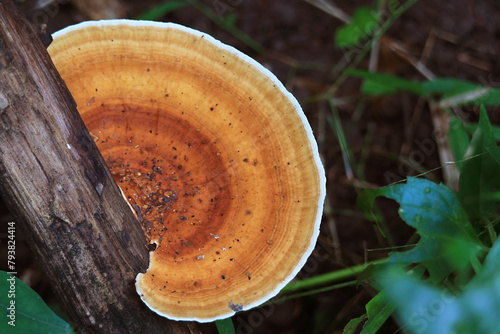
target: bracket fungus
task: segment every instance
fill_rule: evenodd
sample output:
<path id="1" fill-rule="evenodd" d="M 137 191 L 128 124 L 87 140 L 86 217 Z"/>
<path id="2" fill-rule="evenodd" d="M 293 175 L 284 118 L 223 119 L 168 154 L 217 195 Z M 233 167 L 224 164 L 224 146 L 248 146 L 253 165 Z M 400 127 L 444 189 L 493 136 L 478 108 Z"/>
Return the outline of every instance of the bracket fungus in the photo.
<path id="1" fill-rule="evenodd" d="M 139 273 L 136 279 L 136 290 L 150 309 L 170 319 L 206 322 L 228 317 L 239 311 L 257 306 L 277 294 L 299 271 L 314 248 L 318 235 L 325 194 L 325 176 L 312 131 L 297 101 L 269 71 L 251 58 L 203 33 L 175 24 L 125 20 L 82 22 L 57 32 L 48 50 L 57 68 L 77 103 L 77 107 L 116 181 L 141 223 L 150 247 L 150 264 L 146 273 Z"/>

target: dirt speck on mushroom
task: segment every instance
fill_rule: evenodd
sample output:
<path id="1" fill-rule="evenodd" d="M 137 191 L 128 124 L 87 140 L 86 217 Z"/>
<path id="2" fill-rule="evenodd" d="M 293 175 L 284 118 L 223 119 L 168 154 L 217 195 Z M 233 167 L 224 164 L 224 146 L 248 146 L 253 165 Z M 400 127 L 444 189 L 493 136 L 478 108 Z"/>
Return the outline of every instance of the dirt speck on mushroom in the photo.
<path id="1" fill-rule="evenodd" d="M 230 301 L 228 304 L 229 307 L 232 311 L 237 312 L 242 310 L 243 308 L 243 304 L 239 303 L 238 304 L 234 304 L 233 301 Z"/>

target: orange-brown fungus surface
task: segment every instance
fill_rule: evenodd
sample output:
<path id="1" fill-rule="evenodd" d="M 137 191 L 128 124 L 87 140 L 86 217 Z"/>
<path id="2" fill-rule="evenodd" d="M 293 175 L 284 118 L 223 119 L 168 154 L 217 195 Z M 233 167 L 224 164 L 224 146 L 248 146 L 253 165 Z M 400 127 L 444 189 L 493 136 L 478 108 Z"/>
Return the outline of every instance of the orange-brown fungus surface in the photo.
<path id="1" fill-rule="evenodd" d="M 156 312 L 169 318 L 208 321 L 229 316 L 235 311 L 255 306 L 276 294 L 298 271 L 310 253 L 316 241 L 324 193 L 324 177 L 310 129 L 297 103 L 269 73 L 240 54 L 205 35 L 178 26 L 112 21 L 112 24 L 92 23 L 57 34 L 48 51 L 75 99 L 79 111 L 124 195 L 134 210 L 151 246 L 149 270 L 137 277 L 136 287 L 143 301 Z"/>
<path id="2" fill-rule="evenodd" d="M 220 234 L 226 233 L 219 221 L 225 214 L 230 215 L 232 204 L 235 200 L 236 183 L 231 182 L 233 172 L 222 154 L 222 146 L 217 144 L 217 139 L 207 134 L 200 128 L 192 129 L 189 123 L 184 120 L 171 117 L 171 113 L 163 112 L 164 116 L 158 118 L 158 108 L 153 110 L 136 105 L 100 105 L 84 119 L 91 130 L 98 147 L 106 161 L 114 178 L 136 212 L 150 242 L 156 244 L 156 252 L 177 263 L 204 255 L 205 246 Z M 110 116 L 103 119 L 99 117 L 102 113 Z M 196 134 L 189 132 L 194 129 Z"/>

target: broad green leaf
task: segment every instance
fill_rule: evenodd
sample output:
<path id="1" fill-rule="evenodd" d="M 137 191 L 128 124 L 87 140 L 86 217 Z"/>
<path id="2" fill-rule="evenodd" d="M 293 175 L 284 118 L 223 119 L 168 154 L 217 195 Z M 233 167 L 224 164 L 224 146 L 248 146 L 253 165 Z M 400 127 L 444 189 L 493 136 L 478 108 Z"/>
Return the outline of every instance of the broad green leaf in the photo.
<path id="1" fill-rule="evenodd" d="M 232 318 L 225 318 L 227 319 L 216 320 L 215 323 L 219 334 L 235 334 L 235 331 L 234 326 L 232 320 Z"/>
<path id="2" fill-rule="evenodd" d="M 361 70 L 351 69 L 345 71 L 345 74 L 365 79 L 362 88 L 362 92 L 367 95 L 378 96 L 390 94 L 393 94 L 400 91 L 408 91 L 418 95 L 423 95 L 424 91 L 419 83 L 387 74 L 370 72 Z"/>
<path id="3" fill-rule="evenodd" d="M 357 45 L 364 40 L 368 40 L 378 26 L 378 13 L 370 8 L 366 7 L 359 7 L 355 11 L 351 21 L 346 25 L 337 30 L 335 36 L 335 43 L 337 48 L 350 48 Z"/>
<path id="4" fill-rule="evenodd" d="M 470 143 L 469 134 L 465 127 L 464 123 L 456 117 L 451 117 L 450 119 L 448 139 L 453 156 L 456 162 L 457 167 L 459 171 L 462 169 L 463 164 L 462 160 Z"/>
<path id="5" fill-rule="evenodd" d="M 472 218 L 477 218 L 494 214 L 499 206 L 499 201 L 485 200 L 483 195 L 500 191 L 500 173 L 498 173 L 500 166 L 498 160 L 500 160 L 498 147 L 494 138 L 492 128 L 490 123 L 484 105 L 481 110 L 479 123 L 468 148 L 465 157 L 467 159 L 463 164 L 459 182 L 459 193 L 462 204 Z"/>
<path id="6" fill-rule="evenodd" d="M 496 334 L 500 333 L 500 274 L 500 239 L 497 239 L 485 260 L 482 269 L 467 285 L 461 295 L 457 295 L 442 287 L 435 286 L 425 283 L 413 276 L 393 268 L 386 271 L 379 281 L 387 293 L 390 300 L 397 304 L 397 317 L 400 324 L 409 334 L 418 333 L 434 334 L 451 333 L 463 334 L 480 333 Z"/>
<path id="7" fill-rule="evenodd" d="M 37 293 L 16 277 L 0 270 L 0 306 L 5 313 L 0 324 L 0 333 L 41 334 L 48 334 L 55 333 L 59 334 L 68 333 L 74 333 L 70 325 L 57 316 L 45 303 Z"/>
<path id="8" fill-rule="evenodd" d="M 454 251 L 456 242 L 467 249 L 467 254 L 475 254 L 480 251 L 481 247 L 469 222 L 467 215 L 454 192 L 444 185 L 434 183 L 428 180 L 409 177 L 406 184 L 396 184 L 376 189 L 363 190 L 358 198 L 358 205 L 371 220 L 375 219 L 372 210 L 375 198 L 379 196 L 383 196 L 394 200 L 400 204 L 399 215 L 408 225 L 414 227 L 420 236 L 420 240 L 416 246 L 407 252 L 391 252 L 389 263 L 409 264 L 416 263 L 422 263 L 429 272 L 430 279 L 435 282 L 440 281 L 447 276 L 454 270 L 459 269 L 454 267 L 458 254 Z"/>

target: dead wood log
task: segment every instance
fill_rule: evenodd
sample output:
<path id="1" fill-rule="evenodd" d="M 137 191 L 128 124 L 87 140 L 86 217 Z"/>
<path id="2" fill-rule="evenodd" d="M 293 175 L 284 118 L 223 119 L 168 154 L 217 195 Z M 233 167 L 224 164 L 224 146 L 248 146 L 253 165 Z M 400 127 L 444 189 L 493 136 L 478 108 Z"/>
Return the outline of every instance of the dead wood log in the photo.
<path id="1" fill-rule="evenodd" d="M 126 333 L 191 333 L 197 331 L 192 323 L 174 322 L 158 316 L 149 310 L 140 300 L 134 288 L 134 280 L 137 272 L 144 272 L 148 264 L 148 250 L 142 229 L 123 198 L 77 111 L 74 101 L 52 63 L 36 32 L 24 18 L 12 0 L 0 1 L 0 192 L 25 233 L 44 270 L 79 332 Z"/>

